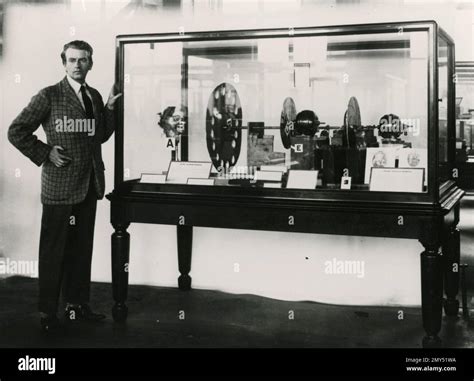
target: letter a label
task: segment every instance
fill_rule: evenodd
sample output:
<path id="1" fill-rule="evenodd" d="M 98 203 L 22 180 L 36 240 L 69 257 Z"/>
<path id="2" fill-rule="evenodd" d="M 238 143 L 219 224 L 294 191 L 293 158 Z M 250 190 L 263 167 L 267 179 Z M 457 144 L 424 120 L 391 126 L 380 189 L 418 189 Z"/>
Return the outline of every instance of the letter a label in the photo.
<path id="1" fill-rule="evenodd" d="M 167 141 L 166 148 L 171 151 L 175 151 L 176 147 L 176 145 L 175 138 L 167 138 Z"/>

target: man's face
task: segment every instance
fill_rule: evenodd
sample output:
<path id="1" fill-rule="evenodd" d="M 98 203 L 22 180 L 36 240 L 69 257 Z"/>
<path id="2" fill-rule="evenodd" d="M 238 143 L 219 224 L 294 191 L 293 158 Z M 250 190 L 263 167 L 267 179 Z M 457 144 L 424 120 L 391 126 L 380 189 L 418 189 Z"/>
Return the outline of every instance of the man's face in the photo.
<path id="1" fill-rule="evenodd" d="M 68 48 L 65 53 L 66 57 L 65 69 L 67 74 L 73 79 L 81 83 L 85 81 L 88 72 L 92 67 L 88 51 L 83 50 L 79 50 L 74 48 Z"/>

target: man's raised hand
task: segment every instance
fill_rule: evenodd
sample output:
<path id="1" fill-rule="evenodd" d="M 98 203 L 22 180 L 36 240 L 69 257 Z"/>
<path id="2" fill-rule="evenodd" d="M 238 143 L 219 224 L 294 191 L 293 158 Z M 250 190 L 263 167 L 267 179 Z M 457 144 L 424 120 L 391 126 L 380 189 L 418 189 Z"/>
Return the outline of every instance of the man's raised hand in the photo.
<path id="1" fill-rule="evenodd" d="M 111 90 L 107 103 L 107 107 L 109 110 L 113 110 L 114 108 L 115 103 L 118 98 L 122 96 L 122 93 L 118 93 L 117 86 L 118 85 L 114 85 Z"/>

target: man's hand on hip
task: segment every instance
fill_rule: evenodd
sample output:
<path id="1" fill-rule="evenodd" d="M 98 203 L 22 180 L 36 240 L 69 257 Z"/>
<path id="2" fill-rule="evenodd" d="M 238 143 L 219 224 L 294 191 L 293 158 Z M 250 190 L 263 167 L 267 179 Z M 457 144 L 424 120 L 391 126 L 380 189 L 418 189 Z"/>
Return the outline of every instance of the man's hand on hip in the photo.
<path id="1" fill-rule="evenodd" d="M 64 150 L 62 147 L 58 146 L 54 146 L 51 150 L 49 154 L 49 160 L 57 167 L 63 167 L 69 164 L 72 159 L 72 158 L 69 157 L 59 152 Z"/>

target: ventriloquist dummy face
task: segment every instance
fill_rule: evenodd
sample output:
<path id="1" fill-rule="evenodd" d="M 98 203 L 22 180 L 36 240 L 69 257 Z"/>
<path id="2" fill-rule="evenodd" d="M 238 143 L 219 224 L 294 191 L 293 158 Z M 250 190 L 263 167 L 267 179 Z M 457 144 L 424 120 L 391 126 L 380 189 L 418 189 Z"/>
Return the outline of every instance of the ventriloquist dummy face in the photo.
<path id="1" fill-rule="evenodd" d="M 179 110 L 174 107 L 169 107 L 161 114 L 161 118 L 159 124 L 163 129 L 167 137 L 174 137 L 183 133 L 185 129 L 185 125 L 184 114 L 181 110 Z"/>
<path id="2" fill-rule="evenodd" d="M 167 122 L 171 127 L 171 129 L 175 130 L 178 134 L 182 134 L 184 131 L 185 127 L 184 114 L 180 111 L 175 111 L 175 112 L 170 118 L 169 117 Z"/>

